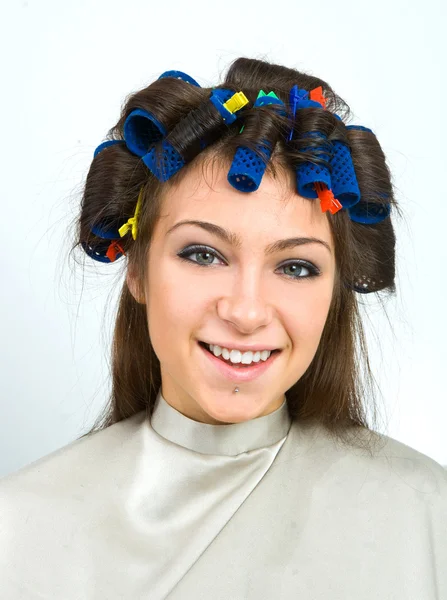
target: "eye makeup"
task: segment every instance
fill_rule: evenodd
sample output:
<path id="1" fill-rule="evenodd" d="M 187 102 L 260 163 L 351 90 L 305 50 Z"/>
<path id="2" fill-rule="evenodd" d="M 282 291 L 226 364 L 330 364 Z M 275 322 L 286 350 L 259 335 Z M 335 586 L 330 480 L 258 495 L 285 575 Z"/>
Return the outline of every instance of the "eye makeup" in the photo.
<path id="1" fill-rule="evenodd" d="M 209 246 L 198 244 L 191 244 L 182 249 L 177 255 L 180 259 L 186 261 L 199 267 L 213 267 L 217 266 L 216 264 L 199 262 L 190 258 L 194 254 L 199 255 L 207 254 L 214 259 L 217 258 L 222 261 L 225 262 L 221 254 Z M 281 264 L 278 268 L 298 267 L 299 276 L 284 274 L 288 279 L 308 279 L 319 276 L 321 273 L 320 269 L 315 265 L 307 260 L 299 259 L 292 259 Z M 304 275 L 301 275 L 303 269 L 308 273 Z"/>

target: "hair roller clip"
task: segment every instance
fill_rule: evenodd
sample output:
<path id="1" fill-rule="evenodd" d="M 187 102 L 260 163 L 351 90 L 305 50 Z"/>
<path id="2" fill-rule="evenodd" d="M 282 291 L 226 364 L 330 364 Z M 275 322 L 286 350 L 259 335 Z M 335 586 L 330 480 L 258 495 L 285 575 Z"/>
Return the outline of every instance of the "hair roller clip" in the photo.
<path id="1" fill-rule="evenodd" d="M 329 210 L 333 214 L 334 214 L 343 208 L 341 203 L 335 197 L 332 191 L 319 182 L 315 182 L 315 189 L 318 195 L 320 202 L 320 207 L 323 213 Z"/>
<path id="2" fill-rule="evenodd" d="M 236 151 L 234 158 L 227 177 L 230 184 L 236 189 L 243 192 L 252 192 L 258 189 L 265 171 L 268 162 L 272 153 L 272 149 L 271 145 L 267 140 L 263 140 L 263 143 L 257 146 L 261 153 L 262 158 L 250 149 L 243 146 L 239 146 Z M 253 106 L 253 108 L 273 104 L 284 107 L 284 103 L 279 99 L 273 91 L 267 94 L 261 89 Z M 279 111 L 284 116 L 286 116 L 285 108 Z"/>
<path id="3" fill-rule="evenodd" d="M 106 255 L 110 262 L 113 262 L 122 255 L 126 255 L 122 247 L 119 243 L 118 241 L 113 241 L 109 246 Z"/>
<path id="4" fill-rule="evenodd" d="M 325 100 L 322 94 L 322 90 L 321 86 L 310 91 L 299 89 L 297 85 L 294 85 L 289 92 L 289 100 L 293 110 L 293 115 L 295 118 L 296 111 L 305 108 L 325 108 Z"/>
<path id="5" fill-rule="evenodd" d="M 211 102 L 222 116 L 224 122 L 228 125 L 232 124 L 236 120 L 237 116 L 234 114 L 250 102 L 242 91 L 235 93 L 231 90 L 225 89 L 214 89 L 210 97 Z"/>
<path id="6" fill-rule="evenodd" d="M 118 231 L 120 238 L 127 234 L 130 229 L 132 233 L 133 240 L 136 240 L 138 229 L 138 220 L 141 209 L 143 195 L 144 189 L 143 185 L 140 190 L 134 216 L 128 219 L 128 221 L 121 226 Z"/>
<path id="7" fill-rule="evenodd" d="M 339 200 L 334 196 L 334 192 L 332 191 L 331 176 L 327 168 L 309 162 L 305 162 L 297 168 L 296 173 L 297 190 L 300 195 L 307 198 L 319 198 L 322 212 L 329 210 L 333 215 L 343 207 Z"/>
<path id="8" fill-rule="evenodd" d="M 158 79 L 159 80 L 169 77 L 182 80 L 200 88 L 201 86 L 190 76 L 183 72 L 175 70 L 171 70 L 163 73 Z"/>
<path id="9" fill-rule="evenodd" d="M 95 235 L 106 240 L 110 240 L 117 241 L 131 230 L 133 239 L 135 240 L 137 235 L 137 225 L 141 207 L 144 186 L 142 186 L 139 195 L 134 216 L 130 218 L 127 222 L 118 229 L 113 224 L 115 220 L 114 218 L 110 218 L 106 219 L 101 222 L 96 224 L 91 228 L 91 232 Z M 108 248 L 112 248 L 113 244 L 109 244 Z M 113 249 L 109 252 L 113 253 Z"/>
<path id="10" fill-rule="evenodd" d="M 113 219 L 107 219 L 92 227 L 91 232 L 97 236 L 103 238 L 93 245 L 82 242 L 81 244 L 85 252 L 92 258 L 97 261 L 106 263 L 113 262 L 122 255 L 126 255 L 122 246 L 119 242 L 119 238 L 125 236 L 130 229 L 134 240 L 137 238 L 137 228 L 138 220 L 141 209 L 144 187 L 143 185 L 140 189 L 138 200 L 134 215 L 123 225 L 118 229 L 114 228 L 112 223 Z"/>
<path id="11" fill-rule="evenodd" d="M 310 100 L 317 103 L 324 109 L 326 109 L 326 100 L 324 96 L 323 95 L 323 91 L 322 86 L 318 86 L 320 87 L 315 88 L 309 92 L 309 96 Z"/>
<path id="12" fill-rule="evenodd" d="M 91 228 L 91 232 L 97 236 L 106 239 L 111 239 L 116 240 L 126 235 L 129 230 L 132 230 L 133 239 L 135 240 L 137 235 L 137 224 L 139 215 L 141 208 L 142 198 L 144 187 L 142 185 L 139 195 L 134 216 L 128 219 L 129 220 L 118 229 L 113 224 L 115 219 L 113 218 L 106 219 L 101 222 L 96 224 Z"/>
<path id="13" fill-rule="evenodd" d="M 291 117 L 292 123 L 292 127 L 288 139 L 289 142 L 292 138 L 294 129 L 294 123 L 297 109 L 302 107 L 302 104 L 307 101 L 308 97 L 308 91 L 304 90 L 300 90 L 296 84 L 291 89 L 289 93 L 289 102 L 291 109 L 292 114 Z"/>
<path id="14" fill-rule="evenodd" d="M 125 254 L 124 250 L 119 243 L 115 240 L 111 242 L 107 240 L 101 240 L 94 245 L 81 242 L 81 245 L 86 254 L 91 258 L 98 262 L 107 263 L 113 262 Z"/>

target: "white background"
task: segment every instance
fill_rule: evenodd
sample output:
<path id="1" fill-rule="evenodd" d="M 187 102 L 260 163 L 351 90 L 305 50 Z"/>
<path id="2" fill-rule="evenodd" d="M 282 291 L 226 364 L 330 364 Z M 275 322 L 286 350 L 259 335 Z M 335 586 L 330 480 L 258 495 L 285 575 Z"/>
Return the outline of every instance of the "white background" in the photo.
<path id="1" fill-rule="evenodd" d="M 77 211 L 81 189 L 95 149 L 118 118 L 125 97 L 152 82 L 165 70 L 183 70 L 204 86 L 214 86 L 230 62 L 239 56 L 263 58 L 322 77 L 349 103 L 354 116 L 352 123 L 367 126 L 376 133 L 387 156 L 405 219 L 395 223 L 398 240 L 398 295 L 387 302 L 388 321 L 376 300 L 368 301 L 372 363 L 381 391 L 382 432 L 447 465 L 447 395 L 445 383 L 447 368 L 446 239 L 445 88 L 444 36 L 447 17 L 440 1 L 355 1 L 283 2 L 137 1 L 92 0 L 2 2 L 0 18 L 1 91 L 0 102 L 2 120 L 1 169 L 1 367 L 0 476 L 9 473 L 72 441 L 89 428 L 106 400 L 110 385 L 108 361 L 112 321 L 122 265 L 90 265 L 86 275 L 69 258 L 68 228 Z"/>

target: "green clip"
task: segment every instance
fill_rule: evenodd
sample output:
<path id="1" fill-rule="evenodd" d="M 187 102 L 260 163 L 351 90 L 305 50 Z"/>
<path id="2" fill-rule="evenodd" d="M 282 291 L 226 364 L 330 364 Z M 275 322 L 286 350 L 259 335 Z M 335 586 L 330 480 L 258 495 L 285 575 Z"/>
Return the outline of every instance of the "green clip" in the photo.
<path id="1" fill-rule="evenodd" d="M 273 97 L 279 100 L 278 96 L 272 91 L 268 94 L 267 94 L 262 90 L 260 90 L 256 99 L 256 100 L 260 98 L 261 97 L 268 96 Z M 243 126 L 240 131 L 239 134 L 243 132 L 244 126 Z"/>

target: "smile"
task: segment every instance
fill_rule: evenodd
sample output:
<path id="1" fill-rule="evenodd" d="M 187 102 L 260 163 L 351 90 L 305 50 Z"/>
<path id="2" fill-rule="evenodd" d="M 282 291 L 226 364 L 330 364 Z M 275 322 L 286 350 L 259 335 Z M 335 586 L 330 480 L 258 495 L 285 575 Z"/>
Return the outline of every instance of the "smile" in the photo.
<path id="1" fill-rule="evenodd" d="M 274 364 L 282 351 L 277 350 L 273 351 L 265 361 L 261 360 L 259 362 L 246 365 L 239 363 L 232 363 L 221 356 L 217 358 L 202 341 L 197 343 L 201 351 L 221 375 L 229 379 L 234 382 L 247 382 L 255 379 L 265 373 Z"/>

